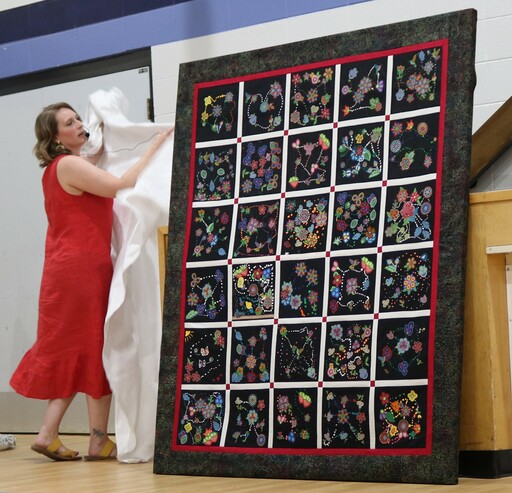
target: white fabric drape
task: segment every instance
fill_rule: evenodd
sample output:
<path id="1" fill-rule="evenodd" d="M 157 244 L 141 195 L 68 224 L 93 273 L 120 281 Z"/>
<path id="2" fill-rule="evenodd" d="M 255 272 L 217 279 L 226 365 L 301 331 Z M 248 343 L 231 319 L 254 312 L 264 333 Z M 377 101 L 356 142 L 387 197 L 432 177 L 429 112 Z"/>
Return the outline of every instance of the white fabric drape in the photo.
<path id="1" fill-rule="evenodd" d="M 115 412 L 115 431 L 119 462 L 145 462 L 152 459 L 154 452 L 158 380 L 162 321 L 160 301 L 157 237 L 157 227 L 168 224 L 168 215 L 171 174 L 172 138 L 165 142 L 139 178 L 134 188 L 119 192 L 114 202 L 114 219 L 112 248 L 114 271 L 105 326 L 104 365 L 113 393 Z M 103 131 L 104 155 L 97 165 L 118 176 L 136 162 L 157 132 L 167 129 L 168 125 L 149 123 L 136 124 L 126 119 L 127 100 L 118 88 L 107 91 L 98 91 L 89 96 L 87 124 L 91 135 L 87 151 L 92 152 L 100 146 Z"/>

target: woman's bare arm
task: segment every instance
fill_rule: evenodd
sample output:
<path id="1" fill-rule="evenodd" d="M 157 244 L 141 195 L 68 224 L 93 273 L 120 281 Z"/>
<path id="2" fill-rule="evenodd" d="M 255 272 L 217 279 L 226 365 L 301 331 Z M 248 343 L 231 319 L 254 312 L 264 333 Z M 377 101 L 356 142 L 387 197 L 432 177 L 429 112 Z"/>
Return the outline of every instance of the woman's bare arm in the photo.
<path id="1" fill-rule="evenodd" d="M 156 135 L 148 148 L 137 162 L 120 177 L 117 177 L 108 172 L 91 165 L 91 163 L 83 158 L 78 156 L 66 156 L 62 158 L 57 169 L 57 174 L 59 182 L 66 191 L 73 194 L 79 194 L 85 191 L 86 192 L 105 197 L 115 197 L 118 191 L 125 188 L 130 188 L 134 186 L 139 176 L 166 139 L 170 137 L 174 131 L 174 127 L 170 127 L 169 129 Z"/>

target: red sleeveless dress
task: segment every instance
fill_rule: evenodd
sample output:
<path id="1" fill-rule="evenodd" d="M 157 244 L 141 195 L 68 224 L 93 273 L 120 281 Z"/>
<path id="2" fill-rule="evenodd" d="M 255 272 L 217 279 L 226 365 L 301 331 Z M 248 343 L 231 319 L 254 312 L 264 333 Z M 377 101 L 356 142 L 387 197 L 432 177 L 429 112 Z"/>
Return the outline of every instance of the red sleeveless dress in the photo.
<path id="1" fill-rule="evenodd" d="M 48 225 L 45 250 L 45 257 L 40 291 L 37 339 L 32 348 L 26 353 L 12 377 L 10 382 L 15 391 L 24 396 L 39 399 L 66 398 L 79 391 L 96 398 L 112 393 L 102 363 L 104 327 L 113 268 L 110 254 L 113 214 L 113 199 L 96 196 L 85 192 L 81 195 L 72 195 L 63 190 L 57 179 L 57 166 L 63 155 L 58 157 L 47 166 L 42 179 Z"/>

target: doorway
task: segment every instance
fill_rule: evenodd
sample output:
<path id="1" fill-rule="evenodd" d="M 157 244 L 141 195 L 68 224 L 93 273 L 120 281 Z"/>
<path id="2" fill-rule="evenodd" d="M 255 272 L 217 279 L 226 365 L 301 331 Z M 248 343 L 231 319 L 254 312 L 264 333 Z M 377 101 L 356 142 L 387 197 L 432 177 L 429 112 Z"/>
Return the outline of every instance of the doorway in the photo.
<path id="1" fill-rule="evenodd" d="M 71 104 L 80 115 L 85 116 L 89 95 L 100 89 L 107 90 L 117 86 L 130 102 L 126 117 L 136 123 L 152 120 L 151 50 L 145 50 L 15 78 L 0 80 L 0 136 L 2 187 L 0 198 L 0 227 L 2 238 L 0 245 L 0 307 L 1 319 L 0 342 L 0 408 L 2 412 L 2 431 L 18 432 L 34 432 L 38 430 L 46 404 L 44 401 L 30 400 L 17 395 L 9 386 L 9 379 L 26 350 L 32 345 L 36 336 L 38 295 L 44 255 L 44 245 L 47 223 L 44 210 L 41 183 L 42 171 L 31 151 L 35 141 L 33 128 L 36 116 L 44 106 L 63 100 Z M 88 432 L 85 398 L 78 395 L 62 422 L 61 432 L 76 433 Z M 112 409 L 110 429 L 113 429 L 113 413 Z"/>

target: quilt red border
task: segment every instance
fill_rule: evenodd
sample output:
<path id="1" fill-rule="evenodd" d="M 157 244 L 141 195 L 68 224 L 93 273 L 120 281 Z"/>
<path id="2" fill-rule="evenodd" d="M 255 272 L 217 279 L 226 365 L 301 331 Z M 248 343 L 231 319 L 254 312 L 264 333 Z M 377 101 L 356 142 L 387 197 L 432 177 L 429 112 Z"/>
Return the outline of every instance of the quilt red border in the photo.
<path id="1" fill-rule="evenodd" d="M 229 453 L 264 454 L 337 455 L 429 455 L 432 451 L 432 416 L 433 394 L 435 320 L 438 276 L 437 270 L 439 251 L 439 224 L 440 220 L 443 165 L 444 125 L 445 116 L 448 45 L 448 39 L 442 39 L 432 42 L 401 47 L 397 49 L 380 51 L 297 66 L 239 77 L 196 84 L 194 90 L 193 122 L 191 147 L 189 200 L 186 224 L 187 224 L 182 270 L 184 274 L 182 279 L 181 312 L 178 370 L 176 386 L 176 405 L 174 417 L 172 449 L 178 451 L 224 452 Z M 211 207 L 217 204 L 232 205 L 234 209 L 245 203 L 267 202 L 272 194 L 257 197 L 247 198 L 245 202 L 238 196 L 216 200 L 194 200 L 195 188 L 197 184 L 195 177 L 198 165 L 197 160 L 198 151 L 208 146 L 200 141 L 197 134 L 200 118 L 201 91 L 213 89 L 223 86 L 233 86 L 279 77 L 288 77 L 287 87 L 290 87 L 291 74 L 306 73 L 311 73 L 329 66 L 336 67 L 334 91 L 336 95 L 334 104 L 338 104 L 338 118 L 323 124 L 319 124 L 323 131 L 331 130 L 333 135 L 341 129 L 359 125 L 363 122 L 381 123 L 385 126 L 383 147 L 387 155 L 388 163 L 383 159 L 383 170 L 389 166 L 389 157 L 392 152 L 389 148 L 390 144 L 398 139 L 392 140 L 391 122 L 405 123 L 408 118 L 412 121 L 412 117 L 427 115 L 436 115 L 438 122 L 436 138 L 437 153 L 435 163 L 431 164 L 435 172 L 422 174 L 415 177 L 390 179 L 386 177 L 379 177 L 373 181 L 365 181 L 362 190 L 368 190 L 372 186 L 376 188 L 387 189 L 393 184 L 421 185 L 427 181 L 434 183 L 435 193 L 434 197 L 433 218 L 429 227 L 431 234 L 426 241 L 419 242 L 410 241 L 408 250 L 419 250 L 423 251 L 425 242 L 430 246 L 426 249 L 431 252 L 430 265 L 429 308 L 421 310 L 412 310 L 407 313 L 412 313 L 416 316 L 428 318 L 428 332 L 426 357 L 428 370 L 426 377 L 419 378 L 417 383 L 406 378 L 393 380 L 393 384 L 387 384 L 383 381 L 370 376 L 364 379 L 357 379 L 352 381 L 354 387 L 368 389 L 368 410 L 365 420 L 372 419 L 376 429 L 368 431 L 372 437 L 370 446 L 352 447 L 345 448 L 341 446 L 330 448 L 323 448 L 321 435 L 324 430 L 319 411 L 316 421 L 316 429 L 321 430 L 317 435 L 317 447 L 267 447 L 268 437 L 264 446 L 232 446 L 218 445 L 222 440 L 222 431 L 229 426 L 229 420 L 224 413 L 224 420 L 219 430 L 210 429 L 210 439 L 217 432 L 217 440 L 205 445 L 208 441 L 205 437 L 206 429 L 202 429 L 201 445 L 192 445 L 187 442 L 180 444 L 180 433 L 183 438 L 183 429 L 179 427 L 183 416 L 183 409 L 179 403 L 183 403 L 182 391 L 194 389 L 210 392 L 216 389 L 224 391 L 224 403 L 229 399 L 229 394 L 235 389 L 243 390 L 244 383 L 235 384 L 230 378 L 230 372 L 228 368 L 224 373 L 224 383 L 210 383 L 205 384 L 185 382 L 184 379 L 186 362 L 185 357 L 185 332 L 188 328 L 198 331 L 209 327 L 209 321 L 189 322 L 186 317 L 189 304 L 187 297 L 190 293 L 188 276 L 197 264 L 190 251 L 195 231 L 195 214 L 200 207 Z M 376 445 L 378 441 L 376 426 L 379 422 L 375 415 L 377 411 L 376 403 L 377 398 L 375 388 L 380 387 L 408 387 L 425 386 L 423 408 L 420 412 L 421 430 L 414 435 L 425 434 L 421 446 L 407 446 L 403 445 L 386 448 L 384 444 Z M 438 85 L 438 103 L 434 106 L 412 106 L 413 111 L 390 111 L 393 87 L 389 87 L 396 74 L 396 66 L 392 63 L 395 57 L 408 54 L 418 57 L 420 53 L 430 52 L 440 48 L 440 69 L 438 75 L 440 79 L 436 81 Z M 386 107 L 385 111 L 375 116 L 366 116 L 361 119 L 355 118 L 348 123 L 340 119 L 341 107 L 339 103 L 341 96 L 341 67 L 355 67 L 364 62 L 383 59 L 388 60 L 387 71 L 387 78 L 384 84 L 387 91 Z M 200 266 L 210 265 L 225 266 L 228 274 L 225 279 L 227 283 L 232 281 L 232 272 L 236 265 L 248 263 L 257 263 L 263 258 L 267 261 L 276 262 L 276 271 L 281 262 L 289 257 L 280 253 L 279 248 L 284 249 L 283 244 L 279 245 L 274 252 L 264 255 L 233 257 L 233 238 L 226 240 L 231 242 L 231 250 L 223 249 L 227 252 L 225 258 L 217 258 L 210 260 L 206 257 Z M 243 143 L 266 138 L 268 134 L 275 138 L 280 137 L 285 141 L 290 140 L 293 135 L 302 135 L 306 131 L 287 128 L 290 122 L 285 120 L 282 130 L 273 130 L 269 132 L 261 132 L 253 134 L 244 134 L 242 124 L 243 117 L 239 116 L 239 127 L 235 136 L 225 139 L 214 141 L 212 148 L 218 147 L 229 142 L 238 149 L 238 154 L 242 153 L 241 149 Z M 379 228 L 381 239 L 376 242 L 375 246 L 359 245 L 360 257 L 364 257 L 364 252 L 371 252 L 380 262 L 380 272 L 384 270 L 382 256 L 385 252 L 400 252 L 404 250 L 394 250 L 389 244 L 385 245 L 382 240 L 385 221 L 388 216 L 384 200 L 381 200 L 381 221 Z M 337 182 L 336 168 L 340 161 L 334 155 L 336 150 L 332 150 L 331 163 L 331 180 L 325 189 L 325 193 L 330 196 L 330 200 L 334 202 L 336 193 L 348 189 L 354 189 L 353 185 L 343 181 Z M 354 318 L 346 314 L 337 318 L 325 305 L 322 314 L 314 318 L 322 327 L 321 331 L 326 331 L 326 325 L 332 321 L 358 321 L 364 318 L 362 313 L 358 313 Z M 383 313 L 379 308 L 382 304 L 382 300 L 378 301 L 378 295 L 374 294 L 373 308 L 365 319 L 372 318 L 374 329 L 381 320 L 392 320 L 393 311 Z M 265 325 L 271 325 L 276 333 L 281 322 L 277 314 L 279 303 L 278 285 L 274 287 L 273 293 L 275 297 L 274 302 L 275 311 L 270 320 L 261 318 Z M 227 297 L 225 301 L 227 305 L 227 314 L 223 322 L 226 329 L 225 333 L 232 332 L 234 327 L 242 327 L 241 322 L 233 322 L 231 300 Z M 277 193 L 276 201 L 284 204 L 286 199 L 293 190 L 287 189 L 286 180 L 281 179 L 281 188 Z M 322 394 L 329 385 L 325 383 L 324 376 L 317 362 L 317 373 L 316 388 L 318 388 L 318 395 Z M 260 389 L 268 389 L 270 393 L 275 392 L 277 388 L 284 388 L 278 385 L 270 378 L 267 382 L 258 384 Z M 324 247 L 325 258 L 330 258 L 332 271 L 332 259 L 342 257 L 339 250 L 335 252 L 332 248 Z M 314 258 L 307 252 L 295 253 L 297 260 Z M 373 369 L 369 372 L 374 375 L 379 354 L 373 354 Z M 322 354 L 325 361 L 325 338 L 324 345 L 317 349 L 317 354 Z M 403 433 L 405 441 L 411 441 L 410 436 L 406 439 L 405 435 L 411 433 L 409 428 L 396 433 Z M 332 232 L 334 212 L 331 212 L 328 224 Z M 241 158 L 240 155 L 236 165 L 235 174 L 240 172 Z M 239 94 L 239 108 L 243 107 L 244 94 Z M 256 413 L 257 406 L 250 406 L 243 412 L 252 410 Z M 307 126 L 307 131 L 315 131 L 316 125 Z M 326 300 L 329 296 L 329 292 L 326 288 L 323 294 Z M 410 318 L 401 313 L 399 318 L 405 320 Z M 420 132 L 421 137 L 426 136 L 426 132 L 423 128 Z M 226 352 L 230 351 L 227 340 L 225 340 Z M 290 96 L 283 103 L 291 105 Z M 268 425 L 271 429 L 271 423 L 271 413 L 268 418 Z M 236 188 L 240 189 L 240 181 L 232 183 L 238 183 L 232 191 Z M 229 358 L 226 358 L 226 369 L 229 365 Z M 295 382 L 290 388 L 299 388 Z M 258 320 L 256 315 L 247 319 Z M 318 409 L 323 405 L 319 398 Z M 414 293 L 415 289 L 411 288 L 409 295 Z M 376 279 L 374 283 L 375 287 L 380 282 Z M 339 132 L 338 145 L 342 139 Z M 285 163 L 283 158 L 283 168 L 290 163 Z M 231 220 L 234 221 L 234 211 L 231 215 Z M 407 404 L 398 401 L 398 406 Z M 235 406 L 231 403 L 231 413 Z M 404 352 L 413 351 L 410 347 Z M 318 190 L 314 190 L 313 196 L 317 194 Z M 217 324 L 212 325 L 217 328 L 221 325 Z M 395 146 L 404 145 L 397 142 Z M 325 274 L 324 279 L 326 281 L 328 274 Z M 333 388 L 344 388 L 342 385 Z M 324 286 L 328 287 L 328 283 L 324 282 Z M 274 343 L 278 336 L 274 335 Z M 247 383 L 245 387 L 252 388 Z M 285 229 L 282 222 L 281 229 Z M 376 339 L 375 329 L 373 335 Z M 308 319 L 308 324 L 313 321 Z M 298 198 L 296 193 L 293 197 Z M 344 379 L 345 384 L 349 381 Z M 406 217 L 405 212 L 402 217 Z"/>

